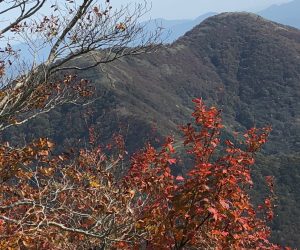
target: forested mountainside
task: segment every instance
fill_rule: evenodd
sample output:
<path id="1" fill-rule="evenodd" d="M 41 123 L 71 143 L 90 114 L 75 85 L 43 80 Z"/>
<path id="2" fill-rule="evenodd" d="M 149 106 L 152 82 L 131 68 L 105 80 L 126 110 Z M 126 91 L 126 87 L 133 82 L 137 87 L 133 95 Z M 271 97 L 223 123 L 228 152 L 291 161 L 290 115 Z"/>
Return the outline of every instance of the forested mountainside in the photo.
<path id="1" fill-rule="evenodd" d="M 87 139 L 88 129 L 93 126 L 97 132 L 99 141 L 106 142 L 115 131 L 124 134 L 129 151 L 132 152 L 150 138 L 161 138 L 170 133 L 178 138 L 177 126 L 188 122 L 193 106 L 191 100 L 195 97 L 201 97 L 209 104 L 217 105 L 221 109 L 226 126 L 225 138 L 236 131 L 242 131 L 253 126 L 272 125 L 273 131 L 268 142 L 259 158 L 259 162 L 255 168 L 255 178 L 259 180 L 254 197 L 260 197 L 263 192 L 262 176 L 273 174 L 276 178 L 276 188 L 278 195 L 278 206 L 275 211 L 277 215 L 273 224 L 273 238 L 275 242 L 300 248 L 300 93 L 300 31 L 296 29 L 268 21 L 256 15 L 245 13 L 224 13 L 207 19 L 171 45 L 161 47 L 154 53 L 124 58 L 119 61 L 81 73 L 80 77 L 89 78 L 97 88 L 96 94 L 100 97 L 94 103 L 84 108 L 72 105 L 66 105 L 36 119 L 22 127 L 12 128 L 2 136 L 2 140 L 12 143 L 21 143 L 43 135 L 56 141 L 58 150 L 76 145 L 84 146 Z M 79 60 L 77 64 L 85 64 L 87 60 L 92 60 L 91 55 Z M 159 140 L 153 140 L 157 145 Z"/>

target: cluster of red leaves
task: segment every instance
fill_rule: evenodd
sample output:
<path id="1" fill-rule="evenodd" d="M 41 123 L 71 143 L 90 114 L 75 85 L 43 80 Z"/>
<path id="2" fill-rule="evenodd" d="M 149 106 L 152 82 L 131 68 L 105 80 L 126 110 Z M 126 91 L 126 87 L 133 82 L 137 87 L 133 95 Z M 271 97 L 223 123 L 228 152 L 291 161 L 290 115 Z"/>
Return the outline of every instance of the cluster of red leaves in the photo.
<path id="1" fill-rule="evenodd" d="M 185 177 L 180 176 L 174 177 L 171 173 L 170 165 L 175 162 L 172 156 L 174 152 L 173 142 L 169 137 L 160 152 L 148 145 L 145 151 L 139 153 L 134 156 L 129 174 L 126 178 L 127 185 L 134 186 L 137 201 L 136 212 L 140 217 L 137 223 L 139 228 L 147 229 L 148 236 L 144 244 L 150 249 L 279 249 L 279 247 L 269 242 L 270 231 L 266 224 L 268 219 L 258 215 L 250 201 L 247 191 L 253 185 L 250 174 L 250 166 L 254 164 L 253 153 L 259 149 L 266 140 L 270 129 L 252 129 L 245 133 L 247 150 L 243 150 L 236 146 L 230 141 L 226 141 L 225 154 L 220 157 L 220 152 L 216 155 L 216 149 L 220 143 L 220 133 L 223 126 L 221 122 L 220 113 L 215 107 L 207 108 L 200 99 L 193 100 L 196 105 L 193 115 L 196 127 L 189 124 L 181 128 L 185 137 L 184 144 L 189 155 L 194 158 L 194 165 Z M 271 219 L 272 204 L 271 199 L 267 198 L 264 206 L 267 210 L 267 217 Z M 273 187 L 270 177 L 268 177 L 269 186 Z"/>
<path id="2" fill-rule="evenodd" d="M 189 124 L 181 127 L 184 137 L 184 147 L 189 158 L 193 160 L 193 164 L 185 175 L 173 176 L 171 169 L 176 162 L 174 142 L 170 136 L 158 151 L 149 144 L 142 150 L 133 155 L 128 173 L 121 179 L 116 175 L 117 167 L 122 163 L 126 154 L 124 140 L 119 135 L 115 135 L 112 143 L 103 150 L 95 145 L 96 137 L 94 129 L 90 129 L 90 142 L 95 149 L 89 150 L 81 150 L 78 155 L 72 158 L 63 155 L 51 156 L 52 143 L 44 138 L 22 149 L 12 149 L 8 146 L 0 146 L 0 178 L 1 182 L 0 209 L 0 248 L 17 249 L 21 247 L 45 249 L 75 249 L 98 247 L 113 249 L 280 249 L 280 247 L 269 242 L 270 231 L 266 223 L 273 217 L 274 178 L 268 176 L 266 180 L 271 192 L 262 205 L 256 209 L 251 203 L 248 191 L 253 185 L 250 173 L 254 160 L 254 153 L 266 142 L 270 128 L 252 129 L 245 134 L 245 145 L 236 146 L 232 141 L 226 141 L 224 148 L 220 144 L 220 134 L 223 127 L 219 110 L 214 107 L 207 108 L 200 99 L 195 99 L 194 125 Z M 113 155 L 104 154 L 105 149 L 112 153 L 113 148 L 117 148 L 117 153 Z"/>

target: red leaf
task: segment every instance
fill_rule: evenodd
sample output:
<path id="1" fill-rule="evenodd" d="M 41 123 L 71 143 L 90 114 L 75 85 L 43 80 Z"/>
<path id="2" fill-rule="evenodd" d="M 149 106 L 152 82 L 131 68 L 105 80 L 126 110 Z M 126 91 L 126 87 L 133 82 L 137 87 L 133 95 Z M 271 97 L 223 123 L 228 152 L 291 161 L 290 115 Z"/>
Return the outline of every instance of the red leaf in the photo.
<path id="1" fill-rule="evenodd" d="M 176 177 L 176 180 L 179 181 L 184 181 L 184 178 L 180 175 Z"/>
<path id="2" fill-rule="evenodd" d="M 220 200 L 220 205 L 221 203 L 222 207 L 228 209 L 229 208 L 229 204 L 224 200 Z"/>
<path id="3" fill-rule="evenodd" d="M 218 212 L 215 208 L 211 207 L 207 209 L 209 210 L 208 211 L 212 214 L 214 219 L 217 220 L 218 218 Z"/>
<path id="4" fill-rule="evenodd" d="M 192 101 L 192 102 L 197 103 L 202 103 L 202 99 L 198 98 L 194 98 Z"/>
<path id="5" fill-rule="evenodd" d="M 266 207 L 270 208 L 271 206 L 271 200 L 269 198 L 265 199 L 265 202 L 264 202 L 266 206 Z"/>
<path id="6" fill-rule="evenodd" d="M 175 164 L 176 163 L 176 159 L 174 158 L 170 159 L 168 159 L 168 163 L 171 164 Z"/>

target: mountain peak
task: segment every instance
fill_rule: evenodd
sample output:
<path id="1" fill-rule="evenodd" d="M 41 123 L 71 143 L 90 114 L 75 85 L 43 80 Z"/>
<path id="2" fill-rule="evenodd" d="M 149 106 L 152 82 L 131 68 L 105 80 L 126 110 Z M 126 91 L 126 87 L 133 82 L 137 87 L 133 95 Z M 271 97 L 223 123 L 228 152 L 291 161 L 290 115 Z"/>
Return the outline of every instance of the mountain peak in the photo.
<path id="1" fill-rule="evenodd" d="M 297 30 L 291 27 L 276 23 L 266 19 L 256 14 L 251 13 L 247 12 L 223 12 L 225 13 L 218 14 L 208 18 L 188 32 L 182 37 L 178 39 L 177 43 L 184 43 L 197 42 L 201 41 L 203 37 L 212 36 L 217 37 L 220 39 L 224 39 L 229 36 L 246 36 L 252 33 L 254 35 L 261 33 L 262 35 L 268 33 L 273 32 L 274 34 L 278 31 L 293 31 Z"/>
<path id="2" fill-rule="evenodd" d="M 211 19 L 215 19 L 238 18 L 249 18 L 256 19 L 260 17 L 259 15 L 253 13 L 247 12 L 224 12 L 219 14 L 218 14 L 212 17 L 211 18 Z"/>

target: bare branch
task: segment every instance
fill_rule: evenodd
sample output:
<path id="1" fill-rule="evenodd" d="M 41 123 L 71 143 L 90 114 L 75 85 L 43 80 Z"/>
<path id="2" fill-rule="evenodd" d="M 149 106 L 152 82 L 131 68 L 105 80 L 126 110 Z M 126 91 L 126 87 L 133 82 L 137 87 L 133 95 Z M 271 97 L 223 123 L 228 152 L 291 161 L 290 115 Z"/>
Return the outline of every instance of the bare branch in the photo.
<path id="1" fill-rule="evenodd" d="M 5 9 L 4 10 L 0 12 L 0 15 L 6 13 L 19 7 L 21 10 L 20 14 L 15 20 L 5 27 L 0 30 L 0 36 L 9 31 L 17 25 L 23 21 L 34 15 L 36 13 L 42 8 L 46 1 L 47 0 L 37 0 L 33 1 L 36 3 L 32 6 L 31 7 L 30 4 L 33 2 L 29 0 L 25 0 L 18 3 L 18 1 L 13 1 L 14 3 L 14 5 Z M 29 8 L 26 12 L 26 6 L 28 6 L 29 4 Z"/>

